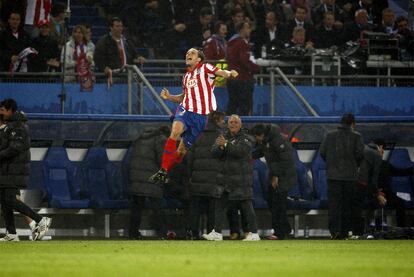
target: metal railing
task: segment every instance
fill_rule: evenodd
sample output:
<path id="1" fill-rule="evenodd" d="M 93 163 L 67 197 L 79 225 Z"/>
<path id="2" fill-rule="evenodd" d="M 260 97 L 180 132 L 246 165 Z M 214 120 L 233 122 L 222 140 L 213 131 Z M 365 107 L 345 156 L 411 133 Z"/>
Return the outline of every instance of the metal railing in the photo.
<path id="1" fill-rule="evenodd" d="M 407 86 L 414 86 L 414 75 L 392 75 L 392 68 L 408 68 L 414 70 L 414 64 L 411 62 L 404 63 L 400 62 L 383 62 L 370 63 L 369 66 L 377 70 L 376 75 L 360 74 L 356 74 L 351 71 L 348 74 L 342 70 L 338 70 L 331 74 L 317 74 L 313 71 L 314 74 L 303 75 L 289 74 L 284 74 L 284 70 L 294 68 L 297 64 L 284 62 L 273 60 L 261 68 L 261 72 L 254 76 L 257 84 L 262 85 L 269 85 L 270 88 L 271 116 L 276 114 L 274 103 L 277 87 L 288 87 L 304 106 L 310 115 L 317 116 L 317 114 L 307 102 L 296 87 L 299 86 L 367 86 L 384 87 Z M 147 60 L 146 63 L 128 66 L 126 72 L 116 74 L 116 82 L 121 83 L 128 84 L 128 114 L 132 114 L 133 110 L 137 110 L 139 114 L 143 114 L 145 105 L 144 98 L 148 99 L 144 93 L 149 93 L 150 98 L 161 106 L 160 111 L 167 114 L 171 114 L 171 111 L 161 98 L 154 87 L 181 87 L 182 78 L 185 66 L 183 60 L 160 60 Z M 58 84 L 63 82 L 62 72 L 40 73 L 18 73 L 0 72 L 0 82 L 21 83 L 51 83 Z M 95 83 L 103 83 L 107 80 L 103 73 L 94 73 Z M 64 107 L 65 96 L 64 85 L 60 97 L 62 101 L 62 113 L 64 113 L 63 105 Z M 136 85 L 138 92 L 135 100 L 132 91 Z M 214 63 L 223 63 L 223 61 L 207 61 Z M 66 76 L 74 76 L 76 75 L 67 73 Z"/>

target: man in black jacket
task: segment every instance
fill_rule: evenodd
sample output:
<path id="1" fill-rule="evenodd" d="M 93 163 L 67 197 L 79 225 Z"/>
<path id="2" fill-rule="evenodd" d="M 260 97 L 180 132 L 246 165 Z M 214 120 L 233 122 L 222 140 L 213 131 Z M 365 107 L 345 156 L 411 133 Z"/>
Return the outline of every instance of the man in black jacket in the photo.
<path id="1" fill-rule="evenodd" d="M 240 117 L 236 115 L 230 115 L 228 122 L 228 132 L 224 135 L 219 135 L 211 149 L 213 157 L 217 158 L 220 165 L 220 170 L 217 176 L 217 182 L 220 186 L 220 197 L 215 204 L 215 228 L 208 234 L 203 235 L 204 240 L 219 241 L 223 240 L 222 230 L 225 223 L 226 211 L 236 206 L 240 207 L 242 214 L 247 225 L 247 233 L 244 241 L 256 241 L 261 240 L 257 232 L 256 218 L 252 203 L 252 191 L 253 173 L 251 161 L 252 157 L 252 144 L 249 137 L 241 130 L 242 124 Z"/>
<path id="2" fill-rule="evenodd" d="M 386 201 L 382 192 L 378 186 L 379 177 L 382 163 L 382 147 L 373 142 L 371 142 L 365 146 L 363 153 L 364 158 L 361 162 L 359 170 L 358 185 L 355 191 L 352 207 L 353 209 L 352 229 L 353 235 L 359 236 L 365 234 L 365 225 L 362 215 L 362 211 L 367 199 L 370 203 L 372 199 L 376 199 L 376 202 L 382 207 L 385 205 Z"/>
<path id="3" fill-rule="evenodd" d="M 107 76 L 112 78 L 112 73 L 122 71 L 126 65 L 134 63 L 134 59 L 138 58 L 141 63 L 145 60 L 141 57 L 137 57 L 135 47 L 123 34 L 123 29 L 124 27 L 121 19 L 117 17 L 113 17 L 110 22 L 110 32 L 99 39 L 96 45 L 94 56 L 95 64 L 98 72 L 104 72 Z"/>
<path id="4" fill-rule="evenodd" d="M 148 182 L 148 178 L 154 171 L 160 167 L 164 147 L 169 131 L 169 127 L 163 127 L 158 129 L 152 128 L 146 129 L 137 139 L 133 144 L 129 172 L 130 190 L 132 197 L 130 206 L 131 212 L 130 216 L 129 239 L 141 239 L 141 235 L 138 230 L 140 226 L 142 214 L 145 204 L 146 197 L 148 198 L 154 215 L 158 236 L 162 238 L 166 235 L 167 231 L 166 224 L 166 219 L 163 208 L 163 184 L 152 184 Z"/>
<path id="5" fill-rule="evenodd" d="M 360 134 L 354 131 L 355 125 L 355 116 L 351 113 L 347 113 L 342 116 L 341 125 L 338 130 L 328 133 L 322 142 L 319 150 L 322 158 L 326 161 L 327 165 L 328 199 L 329 227 L 332 239 L 339 239 L 348 237 L 348 232 L 352 230 L 352 201 L 354 192 L 358 178 L 358 168 L 359 164 L 363 158 L 364 145 Z"/>
<path id="6" fill-rule="evenodd" d="M 213 156 L 211 152 L 211 145 L 213 145 L 216 139 L 221 133 L 221 131 L 224 126 L 224 113 L 222 112 L 213 111 L 209 116 L 208 124 L 188 154 L 188 166 L 190 178 L 190 190 L 191 198 L 190 203 L 191 231 L 190 237 L 196 240 L 199 236 L 200 224 L 200 217 L 202 213 L 202 209 L 206 211 L 207 217 L 207 232 L 210 233 L 214 227 L 214 203 L 215 199 L 220 197 L 220 188 L 217 184 L 216 177 L 220 169 L 220 164 Z"/>
<path id="7" fill-rule="evenodd" d="M 6 28 L 0 34 L 0 71 L 6 71 L 27 72 L 27 58 L 19 58 L 19 54 L 25 49 L 31 45 L 31 41 L 29 35 L 21 27 L 21 15 L 16 12 L 11 12 L 8 19 L 8 24 Z"/>
<path id="8" fill-rule="evenodd" d="M 272 214 L 272 227 L 274 230 L 274 235 L 270 236 L 269 239 L 283 239 L 290 233 L 291 229 L 287 215 L 287 192 L 297 183 L 297 175 L 291 145 L 283 136 L 280 127 L 274 124 L 257 124 L 252 128 L 251 133 L 255 136 L 257 144 L 256 150 L 253 154 L 253 158 L 257 159 L 264 156 L 269 170 L 269 178 L 270 182 L 267 199 L 269 208 Z"/>
<path id="9" fill-rule="evenodd" d="M 1 142 L 0 147 L 0 200 L 2 213 L 6 227 L 6 236 L 0 239 L 0 241 L 19 241 L 19 237 L 16 233 L 14 218 L 14 212 L 15 210 L 35 220 L 37 224 L 34 240 L 40 240 L 47 232 L 52 222 L 51 218 L 43 217 L 36 213 L 25 204 L 16 198 L 19 193 L 19 189 L 23 189 L 26 187 L 30 171 L 30 139 L 28 127 L 26 124 L 27 119 L 24 113 L 17 111 L 17 103 L 12 99 L 5 99 L 0 104 L 0 114 L 6 122 L 6 123 L 0 131 Z"/>

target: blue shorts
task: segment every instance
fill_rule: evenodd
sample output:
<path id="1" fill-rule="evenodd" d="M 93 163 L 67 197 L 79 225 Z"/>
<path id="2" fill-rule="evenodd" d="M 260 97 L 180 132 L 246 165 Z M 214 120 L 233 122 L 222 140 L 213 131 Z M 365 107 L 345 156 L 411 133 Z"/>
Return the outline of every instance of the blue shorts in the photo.
<path id="1" fill-rule="evenodd" d="M 177 109 L 175 114 L 174 121 L 181 121 L 184 125 L 184 132 L 182 136 L 183 141 L 187 149 L 191 147 L 202 132 L 206 125 L 208 120 L 208 116 L 186 111 L 183 106 L 180 105 Z"/>

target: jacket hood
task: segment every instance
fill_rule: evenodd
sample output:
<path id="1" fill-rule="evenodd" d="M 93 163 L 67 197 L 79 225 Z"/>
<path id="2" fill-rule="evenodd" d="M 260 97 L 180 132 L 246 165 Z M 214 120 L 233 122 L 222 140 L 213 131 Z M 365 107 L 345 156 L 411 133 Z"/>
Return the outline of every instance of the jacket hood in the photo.
<path id="1" fill-rule="evenodd" d="M 228 41 L 229 44 L 234 43 L 237 39 L 241 38 L 239 39 L 242 39 L 240 35 L 238 34 L 234 34 Z"/>
<path id="2" fill-rule="evenodd" d="M 10 122 L 15 121 L 19 121 L 26 122 L 28 120 L 26 115 L 25 113 L 21 111 L 18 111 L 14 113 L 9 120 Z"/>

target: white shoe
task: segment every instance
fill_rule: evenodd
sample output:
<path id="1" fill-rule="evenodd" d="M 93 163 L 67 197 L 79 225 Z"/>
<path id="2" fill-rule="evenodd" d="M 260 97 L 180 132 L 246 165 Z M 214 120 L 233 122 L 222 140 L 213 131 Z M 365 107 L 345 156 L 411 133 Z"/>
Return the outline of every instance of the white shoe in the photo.
<path id="1" fill-rule="evenodd" d="M 6 233 L 6 235 L 2 238 L 0 238 L 0 242 L 11 241 L 19 241 L 19 238 L 17 234 L 12 234 Z"/>
<path id="2" fill-rule="evenodd" d="M 258 233 L 253 233 L 249 232 L 246 236 L 244 240 L 243 238 L 243 241 L 260 241 L 260 237 L 259 237 Z"/>
<path id="3" fill-rule="evenodd" d="M 214 241 L 222 241 L 223 239 L 223 235 L 220 233 L 218 233 L 213 230 L 208 234 L 203 234 L 202 236 L 205 240 Z"/>
<path id="4" fill-rule="evenodd" d="M 37 227 L 37 231 L 34 236 L 33 239 L 34 240 L 42 240 L 43 236 L 44 237 L 48 230 L 52 222 L 52 219 L 47 217 L 43 217 L 41 221 L 39 222 Z"/>

